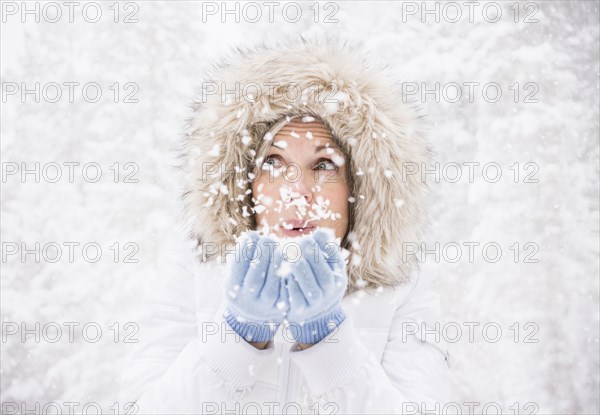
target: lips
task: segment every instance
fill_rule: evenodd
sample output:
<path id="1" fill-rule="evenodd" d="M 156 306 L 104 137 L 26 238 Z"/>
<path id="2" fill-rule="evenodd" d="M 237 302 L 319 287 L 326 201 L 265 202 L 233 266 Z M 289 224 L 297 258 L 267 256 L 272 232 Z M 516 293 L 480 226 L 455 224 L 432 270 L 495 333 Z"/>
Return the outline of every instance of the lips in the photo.
<path id="1" fill-rule="evenodd" d="M 283 226 L 281 228 L 283 234 L 289 236 L 297 236 L 307 234 L 312 232 L 317 227 L 309 222 L 300 220 L 288 220 L 283 222 Z"/>

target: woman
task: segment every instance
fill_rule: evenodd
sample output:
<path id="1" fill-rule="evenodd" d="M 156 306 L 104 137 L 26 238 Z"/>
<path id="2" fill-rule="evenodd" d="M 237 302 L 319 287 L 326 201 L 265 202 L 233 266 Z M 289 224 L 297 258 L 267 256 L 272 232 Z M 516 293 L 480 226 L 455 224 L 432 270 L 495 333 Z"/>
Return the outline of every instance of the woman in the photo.
<path id="1" fill-rule="evenodd" d="M 415 110 L 403 101 L 395 82 L 382 70 L 372 68 L 348 45 L 302 41 L 237 53 L 228 62 L 218 65 L 212 81 L 206 82 L 189 121 L 184 156 L 187 181 L 184 200 L 192 239 L 163 263 L 157 282 L 149 288 L 140 326 L 141 339 L 124 372 L 121 384 L 123 401 L 135 401 L 140 413 L 417 413 L 442 406 L 447 398 L 447 354 L 444 345 L 431 333 L 439 317 L 439 306 L 426 278 L 419 274 L 416 257 L 405 247 L 419 245 L 425 218 L 427 185 L 406 167 L 426 164 L 431 152 L 421 133 Z M 293 242 L 297 248 L 295 257 L 288 245 Z"/>

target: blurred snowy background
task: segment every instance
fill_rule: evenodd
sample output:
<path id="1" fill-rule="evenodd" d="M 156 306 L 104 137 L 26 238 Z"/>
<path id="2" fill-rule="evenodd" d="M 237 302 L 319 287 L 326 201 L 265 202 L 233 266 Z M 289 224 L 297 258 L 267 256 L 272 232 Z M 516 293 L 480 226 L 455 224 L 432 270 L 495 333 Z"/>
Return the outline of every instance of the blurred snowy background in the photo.
<path id="1" fill-rule="evenodd" d="M 178 222 L 180 182 L 174 153 L 201 70 L 231 47 L 246 46 L 295 34 L 314 36 L 329 34 L 362 42 L 373 58 L 391 64 L 407 84 L 430 88 L 440 82 L 440 99 L 429 93 L 422 101 L 430 121 L 430 138 L 441 166 L 452 161 L 462 166 L 462 179 L 451 184 L 455 170 L 449 168 L 436 186 L 428 242 L 449 248 L 439 261 L 428 255 L 422 271 L 437 274 L 445 321 L 462 326 L 462 339 L 450 344 L 455 402 L 479 402 L 478 411 L 488 402 L 497 402 L 505 413 L 599 413 L 599 14 L 597 1 L 563 2 L 495 3 L 484 10 L 485 3 L 478 3 L 469 22 L 468 7 L 458 1 L 462 17 L 452 24 L 457 9 L 438 4 L 439 14 L 422 15 L 424 7 L 434 11 L 435 3 L 369 2 L 299 3 L 303 15 L 295 24 L 282 18 L 283 3 L 275 9 L 274 23 L 269 23 L 266 5 L 258 22 L 235 21 L 235 16 L 203 15 L 201 2 L 99 2 L 103 16 L 94 24 L 82 18 L 83 2 L 75 8 L 72 24 L 67 6 L 62 6 L 62 19 L 52 24 L 56 11 L 40 2 L 40 24 L 33 15 L 22 16 L 21 2 L 2 2 L 1 71 L 3 90 L 1 137 L 2 168 L 1 235 L 3 246 L 1 289 L 1 401 L 27 403 L 29 409 L 52 402 L 95 402 L 106 411 L 116 401 L 119 370 L 130 345 L 123 340 L 134 332 L 126 323 L 134 320 L 146 277 L 152 273 L 157 255 Z M 45 97 L 9 95 L 12 87 L 79 82 L 71 104 L 66 85 L 61 100 L 50 104 L 57 91 L 47 86 Z M 10 254 L 15 247 L 33 249 L 39 241 L 47 258 L 54 258 L 56 242 L 64 255 L 56 263 Z M 82 99 L 82 85 L 98 82 L 103 95 L 96 104 Z M 102 256 L 95 264 L 82 258 L 81 247 L 91 241 L 102 248 Z M 85 163 L 97 163 L 103 170 L 97 183 L 88 183 L 81 175 Z M 503 249 L 497 263 L 483 257 L 482 246 L 491 241 Z M 38 343 L 32 334 L 20 341 L 23 321 L 32 330 L 39 321 L 43 337 Z M 21 167 L 34 168 L 37 161 L 43 174 L 38 184 L 32 173 L 21 181 Z M 482 165 L 496 162 L 502 169 L 502 178 L 493 184 L 494 168 L 482 175 Z M 503 97 L 493 104 L 494 88 L 482 96 L 482 85 L 499 85 Z M 462 260 L 451 262 L 453 241 L 462 247 Z M 462 97 L 454 102 L 453 82 L 463 86 Z M 502 329 L 501 339 L 494 344 L 483 337 L 495 337 L 494 326 Z M 62 179 L 49 183 L 56 173 L 53 161 L 62 167 Z M 478 322 L 471 342 L 465 322 Z M 73 263 L 68 260 L 67 242 L 75 242 Z M 470 262 L 466 243 L 479 242 Z M 62 337 L 56 342 L 47 341 L 58 333 L 52 321 L 62 327 Z M 466 164 L 480 163 L 470 181 Z M 73 184 L 68 178 L 68 162 L 75 162 Z M 470 81 L 480 83 L 470 95 L 466 86 Z M 98 326 L 103 331 L 98 342 L 91 342 Z M 94 164 L 88 166 L 87 178 L 95 176 Z M 88 7 L 86 16 L 93 18 L 96 10 Z M 493 24 L 498 6 L 503 15 Z M 74 323 L 74 341 L 67 330 Z M 455 337 L 450 324 L 446 337 Z"/>

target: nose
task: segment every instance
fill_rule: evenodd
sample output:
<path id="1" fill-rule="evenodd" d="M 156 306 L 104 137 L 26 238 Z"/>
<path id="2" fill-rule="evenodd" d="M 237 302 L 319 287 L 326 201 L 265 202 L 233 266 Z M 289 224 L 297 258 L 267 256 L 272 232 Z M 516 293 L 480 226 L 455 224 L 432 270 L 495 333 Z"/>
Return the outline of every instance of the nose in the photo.
<path id="1" fill-rule="evenodd" d="M 311 179 L 310 174 L 303 174 L 294 178 L 293 177 L 289 177 L 284 189 L 282 189 L 282 196 L 285 196 L 285 202 L 287 203 L 296 204 L 300 206 L 313 204 L 314 198 L 314 183 Z"/>
<path id="2" fill-rule="evenodd" d="M 294 194 L 295 192 L 297 197 L 302 197 L 306 200 L 307 204 L 311 204 L 314 198 L 312 184 L 306 177 L 302 177 L 293 184 Z"/>

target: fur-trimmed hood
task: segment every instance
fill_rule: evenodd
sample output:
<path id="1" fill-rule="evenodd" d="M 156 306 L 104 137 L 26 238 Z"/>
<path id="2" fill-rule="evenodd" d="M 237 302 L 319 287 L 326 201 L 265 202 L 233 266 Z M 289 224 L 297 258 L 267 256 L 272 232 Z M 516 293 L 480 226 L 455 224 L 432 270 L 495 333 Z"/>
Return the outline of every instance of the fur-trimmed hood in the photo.
<path id="1" fill-rule="evenodd" d="M 417 255 L 406 255 L 420 245 L 426 218 L 428 186 L 421 178 L 421 168 L 430 161 L 431 151 L 424 137 L 421 119 L 416 108 L 404 100 L 399 82 L 386 68 L 375 68 L 355 46 L 337 41 L 311 41 L 301 38 L 292 40 L 288 39 L 274 46 L 261 45 L 249 50 L 237 50 L 215 65 L 202 80 L 202 87 L 192 105 L 192 116 L 188 119 L 183 149 L 184 169 L 186 176 L 184 202 L 190 234 L 198 241 L 203 260 L 214 258 L 242 232 L 256 226 L 252 215 L 247 214 L 252 204 L 248 173 L 252 171 L 257 149 L 270 125 L 284 117 L 308 114 L 316 115 L 329 126 L 342 149 L 349 157 L 353 183 L 353 227 L 341 245 L 351 251 L 348 269 L 350 291 L 361 287 L 396 286 L 407 282 L 418 265 Z"/>

